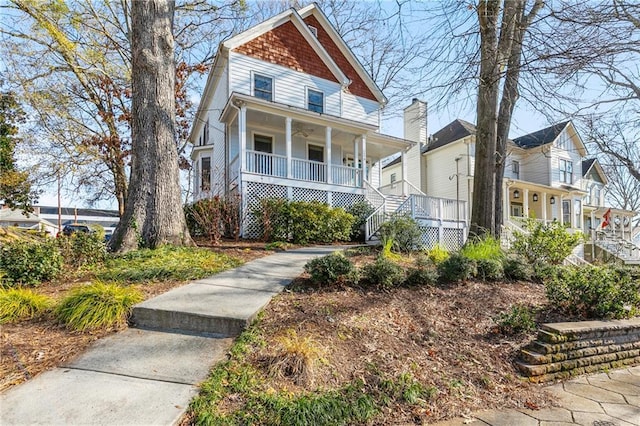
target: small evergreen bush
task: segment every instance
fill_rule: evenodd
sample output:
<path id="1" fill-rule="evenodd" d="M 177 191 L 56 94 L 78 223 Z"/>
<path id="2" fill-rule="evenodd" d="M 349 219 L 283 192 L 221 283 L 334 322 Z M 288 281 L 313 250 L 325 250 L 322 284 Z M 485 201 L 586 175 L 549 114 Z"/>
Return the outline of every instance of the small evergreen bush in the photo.
<path id="1" fill-rule="evenodd" d="M 331 243 L 337 241 L 348 241 L 350 237 L 351 227 L 355 219 L 353 216 L 347 213 L 341 208 L 331 208 L 327 204 L 315 201 L 311 202 L 300 202 L 290 202 L 290 228 L 293 242 L 299 244 L 305 244 L 313 242 L 320 243 Z"/>
<path id="2" fill-rule="evenodd" d="M 30 319 L 34 318 L 46 312 L 52 305 L 52 300 L 46 296 L 38 294 L 29 289 L 17 288 L 12 289 L 0 289 L 0 323 L 7 323 Z"/>
<path id="3" fill-rule="evenodd" d="M 559 269 L 557 273 L 545 282 L 546 293 L 550 302 L 558 308 L 570 314 L 576 314 L 588 319 L 613 318 L 622 318 L 633 316 L 640 311 L 640 282 L 632 279 L 628 270 L 610 266 L 604 267 L 587 266 L 583 267 L 564 267 Z"/>
<path id="4" fill-rule="evenodd" d="M 369 284 L 383 289 L 387 289 L 398 286 L 404 282 L 405 277 L 403 268 L 388 258 L 383 256 L 378 256 L 374 262 L 368 264 L 363 267 L 361 273 L 363 281 Z"/>
<path id="5" fill-rule="evenodd" d="M 513 305 L 509 311 L 500 313 L 494 320 L 495 320 L 503 334 L 512 334 L 525 333 L 536 330 L 537 326 L 535 320 L 535 310 L 529 307 L 522 305 Z"/>
<path id="6" fill-rule="evenodd" d="M 416 265 L 416 267 L 410 268 L 407 273 L 407 276 L 405 281 L 407 285 L 411 286 L 432 285 L 436 283 L 438 279 L 438 272 L 432 267 Z"/>
<path id="7" fill-rule="evenodd" d="M 518 254 L 526 258 L 531 264 L 538 263 L 561 264 L 572 252 L 575 247 L 584 240 L 582 233 L 570 234 L 565 227 L 556 221 L 546 224 L 532 219 L 528 219 L 524 226 L 525 230 L 529 233 L 514 232 L 513 250 Z"/>
<path id="8" fill-rule="evenodd" d="M 448 282 L 466 281 L 477 274 L 476 262 L 468 258 L 459 253 L 454 253 L 437 267 L 440 278 Z"/>
<path id="9" fill-rule="evenodd" d="M 512 255 L 505 258 L 503 262 L 504 275 L 507 279 L 518 281 L 516 280 L 527 281 L 532 279 L 533 273 L 533 269 L 531 265 L 522 257 L 517 255 Z"/>
<path id="10" fill-rule="evenodd" d="M 63 260 L 55 241 L 51 240 L 35 241 L 13 241 L 3 244 L 0 248 L 0 267 L 4 272 L 4 281 L 15 284 L 20 284 L 36 286 L 44 281 L 48 281 L 56 277 L 60 272 L 62 268 Z"/>
<path id="11" fill-rule="evenodd" d="M 422 233 L 418 224 L 413 218 L 406 216 L 396 216 L 381 225 L 379 232 L 381 241 L 384 245 L 385 241 L 389 240 L 393 241 L 392 250 L 403 253 L 407 253 L 418 249 L 422 244 Z"/>
<path id="12" fill-rule="evenodd" d="M 104 241 L 104 236 L 97 232 L 75 232 L 68 236 L 61 235 L 57 240 L 58 245 L 65 264 L 75 267 L 98 264 L 104 262 L 107 253 Z"/>
<path id="13" fill-rule="evenodd" d="M 367 219 L 375 210 L 369 203 L 365 201 L 361 201 L 354 204 L 347 208 L 346 211 L 354 217 L 354 221 L 351 228 L 351 232 L 350 237 L 351 241 L 364 241 L 365 237 L 364 227 Z"/>
<path id="14" fill-rule="evenodd" d="M 504 278 L 504 270 L 502 261 L 498 259 L 493 259 L 490 258 L 486 259 L 480 259 L 476 260 L 476 277 L 483 280 L 490 281 L 498 281 Z"/>
<path id="15" fill-rule="evenodd" d="M 71 291 L 69 295 L 62 300 L 55 310 L 56 317 L 70 329 L 81 331 L 104 328 L 121 327 L 126 324 L 133 305 L 143 300 L 142 294 L 137 289 L 98 282 L 90 285 L 79 287 Z"/>
<path id="16" fill-rule="evenodd" d="M 341 282 L 357 282 L 357 270 L 351 261 L 339 252 L 313 259 L 304 266 L 304 270 L 309 273 L 312 281 L 317 284 L 324 285 L 328 285 Z"/>

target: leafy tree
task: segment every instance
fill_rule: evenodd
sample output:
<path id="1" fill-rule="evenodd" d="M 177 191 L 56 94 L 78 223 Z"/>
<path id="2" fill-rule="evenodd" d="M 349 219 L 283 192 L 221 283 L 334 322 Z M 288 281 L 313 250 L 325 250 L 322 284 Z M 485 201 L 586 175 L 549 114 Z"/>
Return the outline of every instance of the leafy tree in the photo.
<path id="1" fill-rule="evenodd" d="M 32 206 L 37 200 L 37 193 L 32 190 L 31 183 L 27 172 L 17 170 L 15 164 L 14 152 L 16 143 L 18 140 L 16 136 L 18 132 L 18 124 L 23 123 L 25 119 L 25 113 L 17 102 L 13 93 L 9 92 L 4 92 L 0 94 L 0 198 L 7 206 L 29 212 L 34 211 Z"/>

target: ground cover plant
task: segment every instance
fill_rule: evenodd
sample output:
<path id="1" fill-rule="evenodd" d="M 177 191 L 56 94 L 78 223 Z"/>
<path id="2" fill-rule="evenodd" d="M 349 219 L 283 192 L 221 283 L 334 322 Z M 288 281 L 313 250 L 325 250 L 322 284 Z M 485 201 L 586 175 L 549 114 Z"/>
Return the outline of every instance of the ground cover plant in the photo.
<path id="1" fill-rule="evenodd" d="M 0 324 L 5 323 L 14 322 L 31 319 L 40 316 L 47 312 L 52 305 L 52 301 L 49 297 L 36 293 L 32 289 L 18 288 L 11 288 L 7 289 L 0 289 Z"/>

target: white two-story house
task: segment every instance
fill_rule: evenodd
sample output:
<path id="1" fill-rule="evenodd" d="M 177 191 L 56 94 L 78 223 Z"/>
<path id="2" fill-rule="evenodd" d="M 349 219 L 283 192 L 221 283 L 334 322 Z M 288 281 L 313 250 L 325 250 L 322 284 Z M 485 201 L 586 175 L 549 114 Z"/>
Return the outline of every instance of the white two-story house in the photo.
<path id="1" fill-rule="evenodd" d="M 507 228 L 521 228 L 524 218 L 533 218 L 543 222 L 558 221 L 571 230 L 583 232 L 590 240 L 630 240 L 633 231 L 631 218 L 638 213 L 617 209 L 611 209 L 605 205 L 606 175 L 596 159 L 586 159 L 587 152 L 584 144 L 572 122 L 568 121 L 554 125 L 509 141 L 503 183 L 503 222 Z M 409 167 L 421 169 L 420 181 L 414 181 L 427 196 L 466 200 L 468 209 L 465 217 L 469 217 L 472 208 L 476 126 L 458 118 L 434 134 L 428 143 L 420 147 L 421 157 L 419 162 L 409 163 Z M 382 171 L 382 184 L 387 185 L 402 178 L 405 170 L 401 156 L 397 161 L 387 164 Z M 609 210 L 611 216 L 610 225 L 605 229 L 601 228 L 603 217 Z M 413 178 L 412 174 L 407 174 L 408 180 Z"/>
<path id="2" fill-rule="evenodd" d="M 381 214 L 389 210 L 387 197 L 378 190 L 381 177 L 380 160 L 393 154 L 409 150 L 426 129 L 411 127 L 403 139 L 380 133 L 380 116 L 387 99 L 318 7 L 313 4 L 299 10 L 290 9 L 248 30 L 221 43 L 211 71 L 191 130 L 190 139 L 194 146 L 192 156 L 194 167 L 194 200 L 217 195 L 234 194 L 241 197 L 244 217 L 243 237 L 253 238 L 259 235 L 258 224 L 252 213 L 261 198 L 286 198 L 292 200 L 325 202 L 333 206 L 346 207 L 365 199 Z M 377 216 L 370 225 L 372 229 L 380 224 Z"/>

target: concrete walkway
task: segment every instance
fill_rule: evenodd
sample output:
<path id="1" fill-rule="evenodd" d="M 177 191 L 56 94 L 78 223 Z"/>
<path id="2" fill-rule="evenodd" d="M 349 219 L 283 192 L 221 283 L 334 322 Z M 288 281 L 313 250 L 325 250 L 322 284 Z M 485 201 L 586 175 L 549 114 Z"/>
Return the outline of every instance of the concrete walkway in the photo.
<path id="1" fill-rule="evenodd" d="M 640 426 L 640 365 L 630 368 L 581 377 L 549 386 L 548 390 L 555 399 L 558 407 L 537 410 L 521 409 L 483 411 L 475 413 L 469 419 L 456 419 L 436 424 L 438 426 L 460 426 L 464 425 L 481 426 L 487 425 L 496 426 L 562 426 L 566 425 L 599 426 Z"/>
<path id="2" fill-rule="evenodd" d="M 144 302 L 134 308 L 133 318 L 136 327 L 98 341 L 82 355 L 65 366 L 48 371 L 25 383 L 0 394 L 0 425 L 87 425 L 91 424 L 112 425 L 168 425 L 177 423 L 198 391 L 198 383 L 205 379 L 212 366 L 225 358 L 233 336 L 237 335 L 275 295 L 300 274 L 305 263 L 312 258 L 328 254 L 341 248 L 325 246 L 300 249 L 277 253 L 248 263 L 240 267 L 186 285 Z"/>

